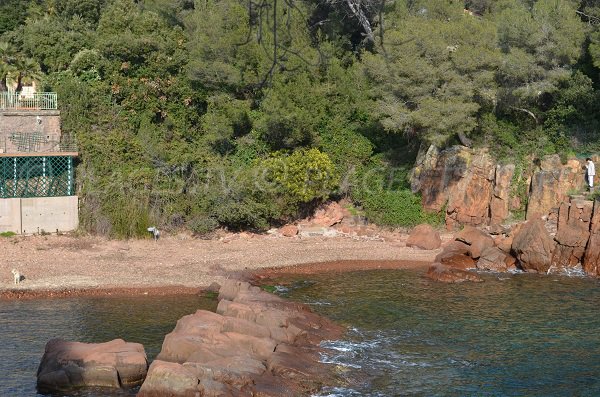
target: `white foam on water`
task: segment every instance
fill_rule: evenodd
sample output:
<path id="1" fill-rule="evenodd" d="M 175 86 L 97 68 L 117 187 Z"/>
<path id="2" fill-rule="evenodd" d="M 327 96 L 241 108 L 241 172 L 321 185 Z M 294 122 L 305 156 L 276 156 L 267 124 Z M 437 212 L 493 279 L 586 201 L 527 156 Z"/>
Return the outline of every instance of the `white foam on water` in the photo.
<path id="1" fill-rule="evenodd" d="M 359 392 L 353 389 L 340 387 L 325 388 L 318 394 L 311 395 L 311 397 L 343 397 L 360 396 L 364 395 Z"/>

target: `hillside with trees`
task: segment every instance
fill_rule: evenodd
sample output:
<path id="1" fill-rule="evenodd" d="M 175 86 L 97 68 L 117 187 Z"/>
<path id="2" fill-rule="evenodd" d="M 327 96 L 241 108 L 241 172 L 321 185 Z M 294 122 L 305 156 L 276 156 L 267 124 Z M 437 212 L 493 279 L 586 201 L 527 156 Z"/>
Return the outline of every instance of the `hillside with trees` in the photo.
<path id="1" fill-rule="evenodd" d="M 218 228 L 261 230 L 302 217 L 325 199 L 346 197 L 370 219 L 382 225 L 409 226 L 438 218 L 421 210 L 420 198 L 412 193 L 406 178 L 420 145 L 489 147 L 499 161 L 511 161 L 530 154 L 578 155 L 600 151 L 600 7 L 593 0 L 381 0 L 5 0 L 0 5 L 0 91 L 6 90 L 8 80 L 22 84 L 35 79 L 43 90 L 58 92 L 63 132 L 78 142 L 80 158 L 76 173 L 81 206 L 81 224 L 87 231 L 118 237 L 140 236 L 151 223 L 167 228 L 186 227 L 203 236 Z"/>

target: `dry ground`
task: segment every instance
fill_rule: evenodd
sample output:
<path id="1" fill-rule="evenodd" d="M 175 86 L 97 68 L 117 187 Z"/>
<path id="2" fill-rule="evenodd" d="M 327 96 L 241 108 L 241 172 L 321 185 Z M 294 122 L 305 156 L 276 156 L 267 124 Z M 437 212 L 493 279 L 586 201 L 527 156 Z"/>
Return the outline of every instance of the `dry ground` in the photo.
<path id="1" fill-rule="evenodd" d="M 149 240 L 131 240 L 127 241 L 109 240 L 97 237 L 51 236 L 35 236 L 0 238 L 0 297 L 21 297 L 26 292 L 39 294 L 43 291 L 72 291 L 120 289 L 171 289 L 176 291 L 188 288 L 201 288 L 230 277 L 237 272 L 310 263 L 346 260 L 398 261 L 398 267 L 415 266 L 431 261 L 439 251 L 423 251 L 405 246 L 406 235 L 391 234 L 381 239 L 334 237 L 288 238 L 241 233 L 216 240 L 201 240 L 182 235 L 164 238 L 156 242 Z M 11 271 L 14 267 L 26 277 L 19 286 L 14 286 Z M 378 267 L 371 264 L 364 268 Z M 395 266 L 387 262 L 386 267 Z M 356 262 L 350 267 L 357 268 Z"/>

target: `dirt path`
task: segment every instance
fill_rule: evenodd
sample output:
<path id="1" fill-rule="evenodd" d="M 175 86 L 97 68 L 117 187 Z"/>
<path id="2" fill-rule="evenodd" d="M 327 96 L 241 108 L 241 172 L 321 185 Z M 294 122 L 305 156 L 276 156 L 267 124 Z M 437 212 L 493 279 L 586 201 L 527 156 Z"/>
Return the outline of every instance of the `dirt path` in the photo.
<path id="1" fill-rule="evenodd" d="M 306 238 L 286 238 L 263 235 L 233 235 L 221 240 L 200 240 L 184 236 L 164 238 L 158 241 L 146 240 L 114 241 L 95 237 L 39 236 L 0 238 L 0 297 L 9 298 L 51 296 L 99 292 L 111 294 L 120 290 L 129 293 L 188 293 L 233 276 L 236 272 L 253 271 L 264 268 L 281 267 L 308 263 L 331 262 L 346 260 L 357 261 L 363 260 L 385 261 L 385 267 L 406 267 L 407 263 L 418 266 L 431 261 L 439 251 L 423 251 L 405 246 L 406 235 L 392 235 L 384 240 L 316 237 Z M 26 277 L 19 286 L 14 286 L 11 271 L 14 267 Z M 348 262 L 353 269 L 362 268 L 360 262 Z M 365 264 L 365 268 L 376 266 Z"/>

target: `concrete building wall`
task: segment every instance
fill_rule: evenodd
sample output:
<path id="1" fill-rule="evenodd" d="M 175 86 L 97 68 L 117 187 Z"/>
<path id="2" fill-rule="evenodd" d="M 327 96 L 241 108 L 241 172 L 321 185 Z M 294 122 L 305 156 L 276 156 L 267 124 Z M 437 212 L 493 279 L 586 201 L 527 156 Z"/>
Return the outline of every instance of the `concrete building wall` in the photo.
<path id="1" fill-rule="evenodd" d="M 63 232 L 75 230 L 78 226 L 78 196 L 64 196 L 62 197 L 44 197 L 30 198 L 0 199 L 0 232 L 11 231 L 21 234 L 34 234 L 43 232 L 52 233 L 58 231 Z"/>
<path id="2" fill-rule="evenodd" d="M 45 141 L 34 149 L 39 152 L 52 152 L 57 150 L 61 135 L 61 129 L 60 112 L 56 110 L 34 110 L 24 111 L 2 110 L 0 113 L 0 153 L 14 153 L 19 151 L 15 141 L 10 139 L 13 133 L 29 134 L 36 133 L 40 134 Z"/>
<path id="3" fill-rule="evenodd" d="M 21 233 L 21 199 L 17 198 L 10 198 L 6 199 L 0 199 L 0 232 L 13 232 L 19 234 Z"/>

